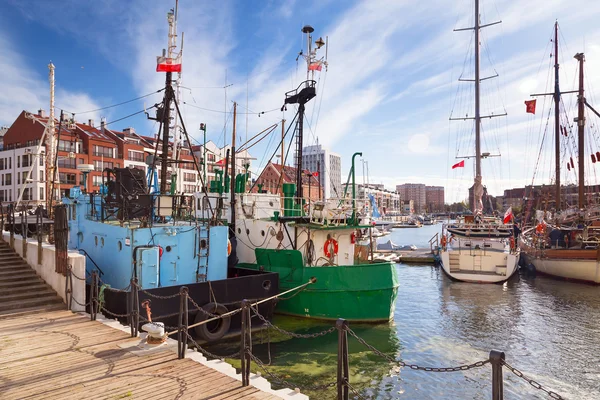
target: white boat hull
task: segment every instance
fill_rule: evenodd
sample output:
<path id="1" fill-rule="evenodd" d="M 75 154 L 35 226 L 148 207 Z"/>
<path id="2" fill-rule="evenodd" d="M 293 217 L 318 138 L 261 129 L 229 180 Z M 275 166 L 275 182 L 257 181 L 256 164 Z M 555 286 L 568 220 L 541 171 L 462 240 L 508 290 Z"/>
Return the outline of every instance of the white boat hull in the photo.
<path id="1" fill-rule="evenodd" d="M 600 284 L 600 263 L 595 260 L 562 259 L 558 258 L 542 258 L 529 255 L 524 253 L 525 260 L 526 264 L 533 264 L 536 271 L 550 276 L 596 284 Z"/>
<path id="2" fill-rule="evenodd" d="M 518 270 L 519 250 L 510 252 L 510 247 L 501 240 L 482 240 L 472 239 L 469 241 L 463 241 L 460 246 L 452 247 L 452 244 L 445 250 L 441 252 L 441 264 L 444 271 L 450 278 L 460 281 L 474 283 L 500 283 L 509 279 Z"/>

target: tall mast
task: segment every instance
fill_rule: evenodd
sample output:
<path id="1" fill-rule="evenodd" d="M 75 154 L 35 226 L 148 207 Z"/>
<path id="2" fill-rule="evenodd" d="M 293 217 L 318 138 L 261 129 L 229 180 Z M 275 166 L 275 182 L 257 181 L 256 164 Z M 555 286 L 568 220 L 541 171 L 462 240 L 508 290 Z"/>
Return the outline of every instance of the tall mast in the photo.
<path id="1" fill-rule="evenodd" d="M 560 117 L 559 113 L 560 105 L 559 73 L 558 50 L 558 23 L 556 20 L 555 25 L 554 51 L 555 61 L 554 69 L 555 67 L 555 94 L 554 92 L 555 112 L 555 175 L 556 191 L 555 195 L 556 203 L 556 209 L 557 211 L 561 209 L 561 194 L 560 171 Z"/>
<path id="2" fill-rule="evenodd" d="M 479 182 L 481 185 L 481 156 L 480 133 L 481 118 L 480 115 L 480 37 L 479 0 L 475 0 L 475 61 L 475 136 L 476 164 L 476 174 L 475 183 Z"/>
<path id="3" fill-rule="evenodd" d="M 53 187 L 55 155 L 56 148 L 55 137 L 55 122 L 54 118 L 55 98 L 55 67 L 52 62 L 48 65 L 49 73 L 50 95 L 50 105 L 48 127 L 48 133 L 46 137 L 46 196 L 47 210 L 50 216 L 52 216 L 52 202 L 54 198 Z"/>
<path id="4" fill-rule="evenodd" d="M 579 61 L 579 79 L 578 102 L 578 115 L 577 119 L 578 131 L 578 154 L 579 176 L 579 207 L 581 210 L 584 206 L 585 185 L 584 168 L 585 164 L 584 145 L 584 135 L 585 119 L 584 110 L 585 106 L 584 87 L 584 59 L 585 61 L 584 53 L 578 53 L 573 57 Z"/>
<path id="5" fill-rule="evenodd" d="M 162 195 L 167 193 L 168 184 L 167 180 L 169 140 L 170 132 L 170 111 L 173 92 L 172 85 L 172 72 L 169 68 L 166 73 L 165 88 L 165 98 L 163 114 L 163 121 L 161 163 L 161 178 L 160 191 Z M 170 11 L 167 16 L 169 27 L 169 38 L 167 59 L 172 60 L 173 47 L 171 38 L 175 27 L 175 15 L 173 11 Z"/>

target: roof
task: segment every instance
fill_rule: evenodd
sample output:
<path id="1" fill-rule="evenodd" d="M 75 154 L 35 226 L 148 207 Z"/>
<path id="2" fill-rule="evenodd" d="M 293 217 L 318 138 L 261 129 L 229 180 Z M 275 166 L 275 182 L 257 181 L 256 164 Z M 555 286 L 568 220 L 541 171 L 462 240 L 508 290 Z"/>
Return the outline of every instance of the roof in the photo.
<path id="1" fill-rule="evenodd" d="M 114 143 L 114 139 L 109 135 L 101 130 L 91 126 L 80 123 L 76 123 L 76 125 L 78 132 L 82 133 L 92 139 L 100 140 L 109 141 Z"/>

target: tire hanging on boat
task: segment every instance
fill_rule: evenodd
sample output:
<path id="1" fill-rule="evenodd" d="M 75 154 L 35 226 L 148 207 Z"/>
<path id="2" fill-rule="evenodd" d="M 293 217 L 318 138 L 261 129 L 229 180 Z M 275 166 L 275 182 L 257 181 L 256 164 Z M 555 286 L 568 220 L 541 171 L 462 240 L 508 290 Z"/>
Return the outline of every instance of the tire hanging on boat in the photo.
<path id="1" fill-rule="evenodd" d="M 194 331 L 197 336 L 207 341 L 215 341 L 221 339 L 229 330 L 231 324 L 231 320 L 230 316 L 226 316 L 214 321 L 194 327 Z M 227 307 L 221 304 L 210 302 L 201 307 L 202 309 L 211 314 L 220 316 L 227 313 L 228 311 Z M 210 316 L 199 310 L 196 315 L 194 323 L 198 323 L 207 320 Z"/>

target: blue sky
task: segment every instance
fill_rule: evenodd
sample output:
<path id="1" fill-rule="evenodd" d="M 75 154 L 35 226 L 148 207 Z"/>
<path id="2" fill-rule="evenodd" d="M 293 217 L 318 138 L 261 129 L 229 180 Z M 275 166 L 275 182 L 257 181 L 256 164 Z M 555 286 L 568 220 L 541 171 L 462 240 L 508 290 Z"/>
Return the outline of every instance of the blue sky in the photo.
<path id="1" fill-rule="evenodd" d="M 473 26 L 473 0 L 289 1 L 180 1 L 178 32 L 185 32 L 182 84 L 183 111 L 187 129 L 197 138 L 199 122 L 207 122 L 209 139 L 223 144 L 223 126 L 234 99 L 240 104 L 240 110 L 265 111 L 281 107 L 285 92 L 301 83 L 304 66 L 294 60 L 304 43 L 300 28 L 307 23 L 315 27 L 315 36 L 329 37 L 328 71 L 319 73 L 318 96 L 309 105 L 306 113 L 311 125 L 304 142 L 311 145 L 318 135 L 319 142 L 343 156 L 344 177 L 347 173 L 352 153 L 361 150 L 369 164 L 369 180 L 393 188 L 397 183 L 416 182 L 446 186 L 447 201 L 463 199 L 472 181 L 473 160 L 467 160 L 465 169 L 449 170 L 456 157 L 473 154 L 470 123 L 448 123 L 451 110 L 454 115 L 472 114 L 471 83 L 457 83 L 472 39 L 471 32 L 452 32 L 453 28 Z M 75 112 L 78 120 L 106 118 L 110 121 L 140 110 L 160 100 L 160 94 L 100 112 L 83 112 L 151 93 L 164 86 L 164 74 L 155 73 L 155 58 L 167 44 L 166 14 L 175 1 L 99 1 L 5 0 L 0 5 L 0 47 L 3 76 L 0 80 L 0 124 L 10 124 L 21 110 L 49 109 L 47 65 L 50 60 L 56 65 L 57 107 Z M 484 182 L 493 194 L 501 194 L 502 189 L 531 183 L 548 111 L 540 102 L 535 116 L 525 114 L 523 102 L 531 93 L 551 90 L 547 78 L 550 56 L 549 40 L 555 18 L 561 26 L 561 75 L 563 90 L 572 89 L 576 70 L 574 53 L 585 50 L 589 88 L 600 87 L 600 81 L 592 72 L 600 67 L 600 30 L 595 22 L 600 14 L 600 2 L 580 0 L 482 0 L 482 23 L 503 20 L 502 24 L 484 29 L 483 76 L 497 71 L 501 77 L 482 83 L 482 113 L 508 112 L 508 117 L 484 121 L 483 150 L 503 157 L 484 160 Z M 291 109 L 283 115 L 278 110 L 262 115 L 239 115 L 238 126 L 241 141 L 284 117 L 289 121 L 294 116 Z M 150 135 L 157 129 L 153 122 L 137 116 L 111 126 L 119 130 L 133 125 L 139 133 Z M 264 165 L 274 150 L 277 138 L 254 147 L 255 168 Z M 549 154 L 540 157 L 535 183 L 550 183 L 552 161 Z M 469 56 L 463 77 L 472 78 Z M 566 170 L 563 181 L 575 181 Z M 229 121 L 226 139 L 230 141 L 231 125 Z M 204 111 L 192 106 L 219 111 Z M 575 104 L 571 96 L 566 103 Z"/>

